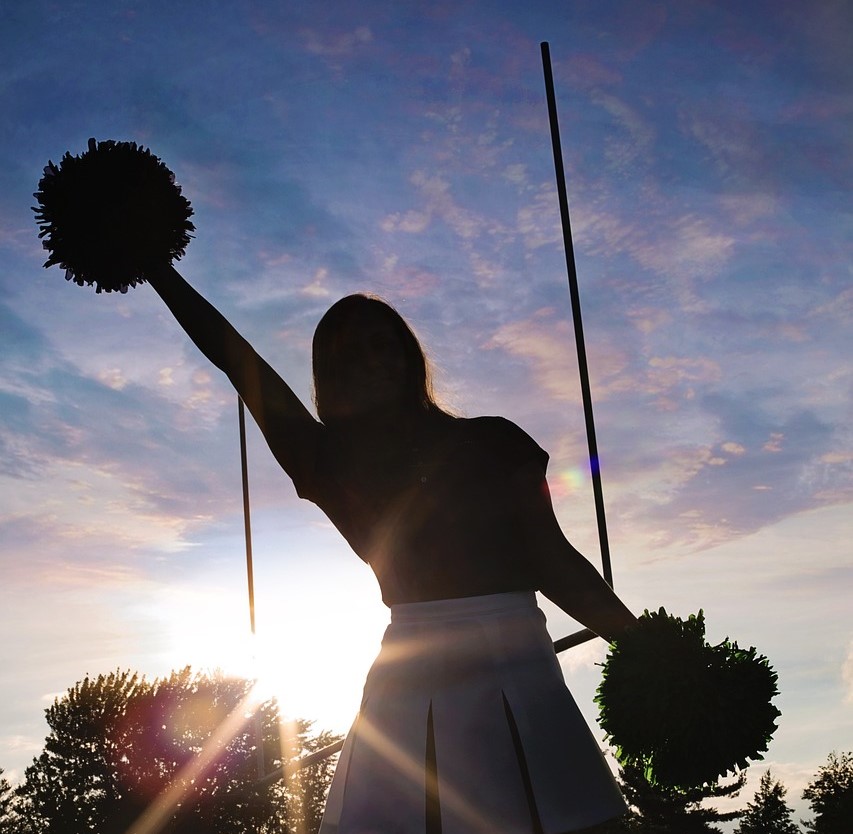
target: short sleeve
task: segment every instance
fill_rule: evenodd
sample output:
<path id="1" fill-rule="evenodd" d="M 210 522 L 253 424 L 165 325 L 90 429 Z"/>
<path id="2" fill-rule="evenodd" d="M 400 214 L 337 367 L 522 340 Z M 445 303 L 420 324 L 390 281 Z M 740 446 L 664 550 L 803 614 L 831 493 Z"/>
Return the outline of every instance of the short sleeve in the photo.
<path id="1" fill-rule="evenodd" d="M 534 439 L 515 423 L 503 417 L 485 417 L 479 418 L 491 436 L 495 446 L 495 453 L 500 457 L 507 469 L 514 471 L 532 463 L 541 469 L 543 476 L 546 472 L 549 459 L 549 455 Z"/>

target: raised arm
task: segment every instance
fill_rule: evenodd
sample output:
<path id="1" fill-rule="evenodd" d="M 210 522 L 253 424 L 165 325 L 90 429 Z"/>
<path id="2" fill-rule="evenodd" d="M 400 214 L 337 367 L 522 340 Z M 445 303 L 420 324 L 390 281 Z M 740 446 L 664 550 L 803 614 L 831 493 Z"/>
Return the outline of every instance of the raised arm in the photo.
<path id="1" fill-rule="evenodd" d="M 314 441 L 321 426 L 284 381 L 236 330 L 217 309 L 192 288 L 174 268 L 167 266 L 148 273 L 146 277 L 191 339 L 207 358 L 227 375 L 255 419 L 276 459 L 292 478 L 298 478 L 313 459 Z"/>
<path id="2" fill-rule="evenodd" d="M 566 540 L 554 513 L 547 484 L 540 469 L 534 464 L 518 473 L 524 524 L 529 525 L 530 557 L 534 562 L 540 591 L 563 610 L 590 630 L 609 641 L 615 639 L 623 630 L 636 622 L 636 617 L 622 602 L 591 563 Z"/>

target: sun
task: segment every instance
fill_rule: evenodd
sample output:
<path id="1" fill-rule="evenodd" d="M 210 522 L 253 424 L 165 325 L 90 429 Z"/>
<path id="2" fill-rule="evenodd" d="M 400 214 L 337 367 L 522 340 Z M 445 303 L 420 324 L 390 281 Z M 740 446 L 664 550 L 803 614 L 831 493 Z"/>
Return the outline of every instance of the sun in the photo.
<path id="1" fill-rule="evenodd" d="M 256 634 L 251 634 L 247 605 L 228 588 L 212 587 L 174 588 L 158 601 L 166 643 L 162 657 L 172 670 L 190 665 L 194 670 L 206 672 L 220 671 L 224 674 L 257 681 L 255 695 L 260 701 L 275 696 L 283 719 L 299 718 L 313 721 L 316 730 L 347 731 L 358 709 L 364 677 L 378 650 L 382 632 L 388 620 L 387 610 L 373 598 L 353 603 L 349 587 L 326 587 L 321 607 L 311 595 L 283 592 L 275 593 L 274 600 L 261 595 L 256 604 Z"/>

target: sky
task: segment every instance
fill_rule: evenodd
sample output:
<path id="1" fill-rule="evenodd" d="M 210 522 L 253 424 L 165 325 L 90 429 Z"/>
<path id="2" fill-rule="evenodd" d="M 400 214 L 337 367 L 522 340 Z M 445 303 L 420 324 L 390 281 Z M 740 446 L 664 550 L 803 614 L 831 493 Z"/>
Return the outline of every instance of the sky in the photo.
<path id="1" fill-rule="evenodd" d="M 519 423 L 551 454 L 549 478 L 565 533 L 595 564 L 599 558 L 539 43 L 550 42 L 616 589 L 634 611 L 663 606 L 682 617 L 703 608 L 712 643 L 728 636 L 767 655 L 779 675 L 780 724 L 765 760 L 749 769 L 751 787 L 769 765 L 801 817 L 809 815 L 799 793 L 832 750 L 853 750 L 853 565 L 853 368 L 850 186 L 853 173 L 853 7 L 843 1 L 569 0 L 318 3 L 0 0 L 0 658 L 0 766 L 14 782 L 43 746 L 45 707 L 84 676 L 131 668 L 153 678 L 185 665 L 262 676 L 276 688 L 284 712 L 342 732 L 357 710 L 361 684 L 388 618 L 372 576 L 315 507 L 298 499 L 251 424 L 247 435 L 258 624 L 254 647 L 249 638 L 236 394 L 188 341 L 149 286 L 107 295 L 66 282 L 58 266 L 46 270 L 31 205 L 45 163 L 85 151 L 89 137 L 139 142 L 165 161 L 192 204 L 197 231 L 177 269 L 223 312 L 309 404 L 311 335 L 324 309 L 344 294 L 365 290 L 386 297 L 412 323 L 433 358 L 441 400 L 460 415 L 501 414 Z M 562 655 L 567 680 L 590 723 L 605 645 L 600 639 Z M 543 601 L 555 639 L 577 627 Z"/>

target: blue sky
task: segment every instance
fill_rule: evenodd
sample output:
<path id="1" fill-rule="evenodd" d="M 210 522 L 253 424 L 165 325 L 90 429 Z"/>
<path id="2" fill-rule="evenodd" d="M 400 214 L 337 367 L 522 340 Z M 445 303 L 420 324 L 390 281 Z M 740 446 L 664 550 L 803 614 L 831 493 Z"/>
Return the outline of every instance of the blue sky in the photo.
<path id="1" fill-rule="evenodd" d="M 30 205 L 44 163 L 85 150 L 88 138 L 134 140 L 151 148 L 175 173 L 194 209 L 197 233 L 178 269 L 232 320 L 308 402 L 310 334 L 323 311 L 342 294 L 366 289 L 388 297 L 413 324 L 433 356 L 444 401 L 462 414 L 504 414 L 519 423 L 551 452 L 551 480 L 565 532 L 595 561 L 598 556 L 538 43 L 551 44 L 617 589 L 635 610 L 663 605 L 682 616 L 704 607 L 712 640 L 728 636 L 766 652 L 780 674 L 782 722 L 767 759 L 793 799 L 830 750 L 853 747 L 853 631 L 850 619 L 853 464 L 851 334 L 851 12 L 847 3 L 749 2 L 358 2 L 40 2 L 0 4 L 0 345 L 0 629 L 0 766 L 16 779 L 42 743 L 44 706 L 85 674 L 130 667 L 157 676 L 185 663 L 237 668 L 247 628 L 235 395 L 183 336 L 149 287 L 107 296 L 63 282 L 60 269 L 45 270 Z M 386 616 L 370 576 L 316 509 L 299 501 L 252 428 L 249 437 L 260 635 L 285 675 L 291 709 L 340 730 L 350 718 Z M 588 717 L 603 647 L 599 641 L 563 658 L 570 682 Z M 573 626 L 549 608 L 555 637 Z"/>

